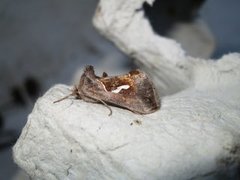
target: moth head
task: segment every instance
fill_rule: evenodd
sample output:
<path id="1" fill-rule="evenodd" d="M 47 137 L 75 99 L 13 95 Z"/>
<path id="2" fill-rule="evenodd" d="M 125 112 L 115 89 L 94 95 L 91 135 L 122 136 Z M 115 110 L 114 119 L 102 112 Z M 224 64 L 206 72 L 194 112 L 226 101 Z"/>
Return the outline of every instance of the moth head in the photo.
<path id="1" fill-rule="evenodd" d="M 89 65 L 87 66 L 86 66 L 85 70 L 82 76 L 81 77 L 80 82 L 78 88 L 79 89 L 80 89 L 87 92 L 96 91 L 101 90 L 102 89 L 102 85 L 100 81 L 99 80 L 98 81 L 99 77 L 95 75 L 94 69 L 93 66 Z"/>

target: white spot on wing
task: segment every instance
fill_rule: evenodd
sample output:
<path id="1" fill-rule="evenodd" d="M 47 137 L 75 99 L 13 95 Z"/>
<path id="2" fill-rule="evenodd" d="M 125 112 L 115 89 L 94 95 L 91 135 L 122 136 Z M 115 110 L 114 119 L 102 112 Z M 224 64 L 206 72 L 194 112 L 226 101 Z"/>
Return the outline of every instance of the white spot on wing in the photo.
<path id="1" fill-rule="evenodd" d="M 117 89 L 110 91 L 113 93 L 119 93 L 122 89 L 126 89 L 125 90 L 129 88 L 131 86 L 127 85 L 124 85 L 117 87 Z"/>

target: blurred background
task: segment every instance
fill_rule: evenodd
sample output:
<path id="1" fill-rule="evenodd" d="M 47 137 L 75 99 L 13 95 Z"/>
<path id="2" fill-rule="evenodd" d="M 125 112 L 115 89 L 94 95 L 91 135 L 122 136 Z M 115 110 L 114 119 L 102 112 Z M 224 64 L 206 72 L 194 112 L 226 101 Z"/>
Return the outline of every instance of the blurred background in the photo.
<path id="1" fill-rule="evenodd" d="M 55 84 L 60 83 L 71 85 L 78 80 L 85 65 L 90 64 L 94 65 L 97 73 L 107 72 L 111 75 L 125 73 L 134 67 L 130 58 L 121 53 L 114 45 L 98 34 L 92 25 L 92 19 L 98 0 L 45 0 L 37 1 L 23 0 L 19 1 L 15 0 L 0 0 L 0 106 L 0 180 L 7 180 L 17 176 L 18 167 L 14 163 L 12 158 L 11 149 L 27 120 L 27 116 L 31 112 L 36 99 L 41 96 L 51 87 Z M 178 8 L 189 7 L 185 12 L 193 12 L 197 11 L 198 15 L 191 13 L 187 14 L 185 19 L 175 19 L 172 23 L 176 23 L 178 20 L 190 23 L 196 18 L 200 17 L 205 23 L 209 40 L 205 47 L 210 49 L 208 55 L 211 54 L 211 58 L 216 59 L 227 53 L 240 51 L 240 40 L 239 35 L 240 29 L 239 12 L 240 0 L 220 0 L 216 1 L 212 0 L 198 0 L 198 6 L 186 6 L 197 1 L 191 0 L 184 0 Z M 146 18 L 148 18 L 155 32 L 167 36 L 182 40 L 179 34 L 173 33 L 176 31 L 172 26 L 163 32 L 159 32 L 158 29 L 154 29 L 154 14 L 151 14 L 153 6 L 145 4 L 144 9 Z M 163 14 L 162 22 L 169 21 Z M 177 11 L 176 17 L 181 17 L 181 11 Z M 177 1 L 167 1 L 176 4 Z M 172 14 L 174 11 L 166 12 Z M 157 7 L 155 11 L 160 11 Z M 183 42 L 182 46 L 185 47 Z"/>

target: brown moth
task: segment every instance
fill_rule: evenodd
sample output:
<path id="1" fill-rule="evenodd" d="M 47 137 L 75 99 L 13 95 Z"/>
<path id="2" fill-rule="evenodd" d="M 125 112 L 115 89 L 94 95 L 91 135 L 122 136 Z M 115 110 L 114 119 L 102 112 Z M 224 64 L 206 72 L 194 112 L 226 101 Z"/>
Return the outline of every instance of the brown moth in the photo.
<path id="1" fill-rule="evenodd" d="M 70 96 L 74 96 L 87 102 L 97 103 L 101 103 L 105 105 L 110 111 L 110 116 L 112 113 L 112 109 L 107 105 L 112 105 L 127 109 L 135 113 L 140 114 L 147 114 L 152 113 L 156 111 L 160 108 L 160 100 L 157 92 L 152 82 L 146 74 L 142 71 L 137 69 L 129 72 L 128 74 L 116 76 L 109 76 L 104 72 L 101 78 L 95 75 L 93 66 L 89 66 L 86 67 L 84 72 L 81 77 L 78 86 L 75 86 L 71 94 L 65 97 L 54 102 L 55 103 L 67 98 Z"/>

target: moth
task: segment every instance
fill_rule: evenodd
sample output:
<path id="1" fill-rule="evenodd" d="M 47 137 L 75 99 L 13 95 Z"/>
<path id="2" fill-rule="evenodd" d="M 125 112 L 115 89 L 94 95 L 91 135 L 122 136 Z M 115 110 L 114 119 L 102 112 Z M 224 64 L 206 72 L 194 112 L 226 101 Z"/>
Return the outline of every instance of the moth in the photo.
<path id="1" fill-rule="evenodd" d="M 56 101 L 54 103 L 61 101 L 71 96 L 75 96 L 77 99 L 81 99 L 87 102 L 96 103 L 101 103 L 107 107 L 110 111 L 110 116 L 112 113 L 112 109 L 108 106 L 111 105 L 127 109 L 135 113 L 140 114 L 147 114 L 152 113 L 156 111 L 160 108 L 160 100 L 157 92 L 153 84 L 153 83 L 147 75 L 147 74 L 140 70 L 139 69 L 130 71 L 130 72 L 124 75 L 114 76 L 109 76 L 104 71 L 101 77 L 95 75 L 93 66 L 87 65 L 81 77 L 78 85 L 73 87 L 72 93 L 67 96 Z"/>

